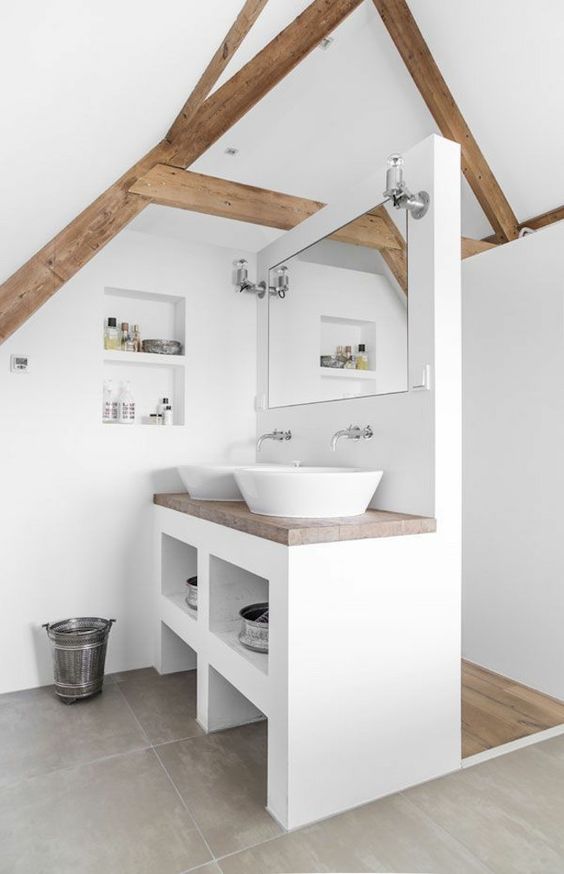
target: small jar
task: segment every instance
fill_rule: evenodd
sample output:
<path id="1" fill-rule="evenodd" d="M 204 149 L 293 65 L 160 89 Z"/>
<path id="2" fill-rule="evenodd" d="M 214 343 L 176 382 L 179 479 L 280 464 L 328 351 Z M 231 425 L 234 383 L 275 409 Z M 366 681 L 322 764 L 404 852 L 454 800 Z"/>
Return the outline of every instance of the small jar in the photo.
<path id="1" fill-rule="evenodd" d="M 161 413 L 153 413 L 149 416 L 151 424 L 158 425 L 162 425 L 163 423 L 163 417 Z"/>
<path id="2" fill-rule="evenodd" d="M 198 609 L 198 580 L 197 575 L 186 579 L 186 587 L 187 593 L 185 599 L 186 603 L 191 609 L 196 610 Z"/>

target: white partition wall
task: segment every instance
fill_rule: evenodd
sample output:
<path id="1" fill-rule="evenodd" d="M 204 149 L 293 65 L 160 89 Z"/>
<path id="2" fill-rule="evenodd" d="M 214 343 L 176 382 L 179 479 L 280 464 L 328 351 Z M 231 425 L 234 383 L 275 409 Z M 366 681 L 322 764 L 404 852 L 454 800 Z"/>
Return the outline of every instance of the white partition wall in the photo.
<path id="1" fill-rule="evenodd" d="M 268 299 L 258 301 L 259 346 L 257 435 L 278 428 L 293 430 L 293 441 L 282 444 L 264 443 L 260 460 L 352 465 L 381 467 L 386 472 L 373 502 L 375 508 L 432 515 L 445 511 L 439 522 L 460 536 L 461 397 L 460 298 L 460 152 L 458 144 L 433 135 L 405 153 L 405 179 L 412 188 L 431 192 L 431 208 L 424 220 L 408 220 L 409 392 L 273 409 L 265 408 L 268 402 Z M 268 267 L 278 264 L 381 202 L 386 168 L 382 164 L 347 201 L 326 207 L 258 253 L 259 278 L 268 281 Z M 376 436 L 369 442 L 341 441 L 335 454 L 330 451 L 330 435 L 351 423 L 372 425 Z M 430 374 L 428 391 L 419 389 L 426 371 Z"/>
<path id="2" fill-rule="evenodd" d="M 560 699 L 564 699 L 564 586 L 564 557 L 561 508 L 564 485 L 562 454 L 564 435 L 564 221 L 464 262 L 464 466 L 463 631 L 465 656 L 483 666 Z"/>
<path id="3" fill-rule="evenodd" d="M 410 563 L 411 545 L 402 539 L 391 544 L 380 544 L 381 552 L 397 550 L 405 575 L 400 585 L 421 584 L 429 610 L 420 609 L 421 636 L 413 629 L 400 643 L 406 662 L 434 702 L 416 731 L 406 730 L 398 747 L 389 739 L 388 754 L 405 754 L 412 762 L 406 769 L 412 776 L 398 774 L 390 783 L 395 789 L 457 768 L 460 764 L 461 420 L 460 208 L 460 166 L 458 145 L 433 135 L 405 154 L 405 177 L 410 187 L 429 191 L 432 205 L 425 219 L 409 222 L 409 390 L 403 393 L 274 409 L 259 409 L 257 434 L 290 428 L 294 437 L 289 443 L 265 443 L 260 460 L 368 466 L 384 469 L 384 478 L 372 504 L 376 508 L 436 516 L 438 533 L 424 537 L 420 555 Z M 348 202 L 326 208 L 259 253 L 259 278 L 268 281 L 268 269 L 378 204 L 386 169 L 381 167 Z M 373 627 L 377 634 L 379 616 L 395 609 L 393 594 L 387 586 L 394 562 L 382 561 L 382 573 L 373 578 L 368 561 L 341 565 L 340 587 L 345 599 L 352 575 L 363 575 L 382 593 L 373 603 Z M 268 404 L 268 302 L 259 300 L 259 406 Z M 369 442 L 341 441 L 335 454 L 328 447 L 332 433 L 350 424 L 372 425 L 376 436 Z M 394 651 L 390 641 L 372 667 L 376 686 L 393 666 Z M 288 677 L 291 697 L 305 681 L 304 666 L 292 661 Z M 417 701 L 408 699 L 406 685 L 403 705 L 395 698 L 406 719 Z M 294 775 L 306 773 L 295 754 Z M 291 552 L 307 561 L 299 546 Z M 311 675 L 309 688 L 321 694 Z M 307 588 L 307 573 L 302 574 L 300 585 Z"/>

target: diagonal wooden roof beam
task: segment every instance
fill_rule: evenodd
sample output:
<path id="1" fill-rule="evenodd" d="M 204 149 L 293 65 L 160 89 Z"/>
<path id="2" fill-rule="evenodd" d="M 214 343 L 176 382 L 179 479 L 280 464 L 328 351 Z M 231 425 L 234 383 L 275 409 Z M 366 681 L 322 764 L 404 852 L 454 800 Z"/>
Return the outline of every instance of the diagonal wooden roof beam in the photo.
<path id="1" fill-rule="evenodd" d="M 187 134 L 190 125 L 199 108 L 211 92 L 223 72 L 269 0 L 246 0 L 245 4 L 190 95 L 166 136 L 167 142 L 174 142 Z"/>
<path id="2" fill-rule="evenodd" d="M 533 217 L 519 224 L 519 229 L 529 228 L 533 230 L 538 230 L 556 222 L 564 220 L 564 205 L 557 208 Z"/>
<path id="3" fill-rule="evenodd" d="M 231 78 L 209 97 L 194 116 L 188 129 L 180 133 L 173 141 L 177 152 L 170 163 L 180 167 L 188 167 L 251 109 L 305 58 L 330 33 L 352 12 L 360 5 L 363 0 L 315 0 L 301 14 Z"/>
<path id="4" fill-rule="evenodd" d="M 495 232 L 496 242 L 502 243 L 518 237 L 519 224 L 503 192 L 471 132 L 430 51 L 405 0 L 372 0 L 380 15 L 405 64 L 442 134 L 460 144 L 462 153 L 462 170 Z"/>
<path id="5" fill-rule="evenodd" d="M 52 240 L 0 286 L 0 343 L 12 334 L 16 329 L 139 213 L 151 201 L 129 191 L 136 180 L 157 163 L 192 162 L 248 111 L 277 84 L 329 33 L 363 0 L 314 0 L 311 5 L 237 74 L 220 88 L 197 109 L 187 130 L 179 123 L 172 144 L 165 139 L 128 171 Z M 208 85 L 214 76 L 208 75 L 205 80 Z M 213 68 L 219 77 L 219 66 Z"/>

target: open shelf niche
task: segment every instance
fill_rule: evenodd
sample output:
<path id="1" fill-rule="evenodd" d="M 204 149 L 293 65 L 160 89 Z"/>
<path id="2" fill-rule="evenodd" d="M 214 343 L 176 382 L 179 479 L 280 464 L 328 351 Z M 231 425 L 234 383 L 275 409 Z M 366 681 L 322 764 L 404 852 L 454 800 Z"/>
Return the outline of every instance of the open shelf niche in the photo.
<path id="1" fill-rule="evenodd" d="M 325 377 L 352 380 L 367 380 L 376 378 L 375 364 L 376 346 L 376 325 L 374 321 L 360 320 L 326 315 L 322 315 L 320 319 L 320 355 L 334 355 L 338 346 L 351 346 L 353 353 L 357 350 L 359 344 L 365 344 L 370 370 L 363 370 L 320 367 L 320 376 Z"/>
<path id="2" fill-rule="evenodd" d="M 165 534 L 162 534 L 162 547 L 161 590 L 163 597 L 179 608 L 193 620 L 197 622 L 198 612 L 187 605 L 186 600 L 186 580 L 190 577 L 197 575 L 197 549 L 190 545 Z"/>
<path id="3" fill-rule="evenodd" d="M 256 603 L 269 601 L 269 585 L 268 580 L 210 554 L 210 606 L 209 621 L 210 631 L 254 666 L 264 673 L 268 674 L 268 654 L 249 650 L 240 643 L 239 638 L 242 622 L 239 612 L 243 607 Z"/>
<path id="4" fill-rule="evenodd" d="M 136 405 L 136 425 L 151 424 L 150 414 L 156 412 L 157 405 L 165 397 L 170 399 L 173 410 L 173 426 L 185 424 L 185 369 L 186 355 L 173 356 L 150 353 L 103 349 L 104 380 L 111 380 L 115 395 L 119 394 L 122 385 L 129 380 Z M 142 339 L 172 339 L 180 341 L 185 350 L 186 336 L 186 318 L 185 299 L 179 296 L 126 289 L 104 288 L 104 321 L 101 327 L 102 336 L 107 317 L 115 317 L 119 328 L 122 322 L 139 325 Z"/>

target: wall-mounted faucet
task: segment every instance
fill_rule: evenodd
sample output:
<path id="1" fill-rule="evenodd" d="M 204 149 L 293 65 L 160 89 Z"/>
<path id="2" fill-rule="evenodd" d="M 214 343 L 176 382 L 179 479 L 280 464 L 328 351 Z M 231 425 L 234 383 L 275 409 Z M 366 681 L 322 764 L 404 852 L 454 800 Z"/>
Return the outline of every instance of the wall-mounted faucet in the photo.
<path id="1" fill-rule="evenodd" d="M 342 438 L 357 441 L 361 439 L 371 439 L 373 436 L 373 431 L 370 425 L 363 428 L 359 426 L 354 426 L 350 425 L 348 428 L 337 431 L 331 439 L 331 450 L 335 452 L 338 441 Z"/>
<path id="2" fill-rule="evenodd" d="M 257 452 L 261 450 L 262 443 L 266 440 L 271 439 L 277 441 L 287 441 L 292 439 L 292 434 L 290 430 L 284 431 L 275 429 L 273 432 L 264 434 L 259 437 L 256 446 Z"/>

